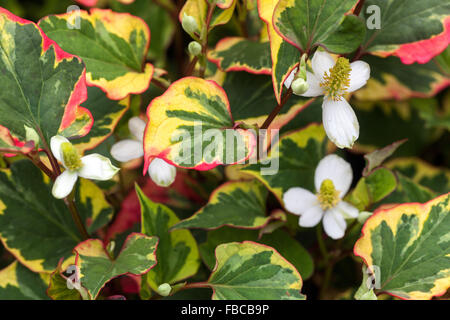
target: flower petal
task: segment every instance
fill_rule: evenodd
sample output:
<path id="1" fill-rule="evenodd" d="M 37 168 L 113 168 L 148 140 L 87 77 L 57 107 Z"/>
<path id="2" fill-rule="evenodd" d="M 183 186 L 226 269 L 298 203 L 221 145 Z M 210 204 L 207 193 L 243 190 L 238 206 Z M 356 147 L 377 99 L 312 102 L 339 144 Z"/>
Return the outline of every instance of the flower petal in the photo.
<path id="1" fill-rule="evenodd" d="M 57 160 L 64 164 L 63 161 L 63 157 L 61 149 L 61 145 L 64 143 L 70 143 L 70 141 L 66 138 L 62 136 L 56 135 L 58 136 L 53 136 L 50 141 L 50 146 L 52 153 Z"/>
<path id="2" fill-rule="evenodd" d="M 349 203 L 344 201 L 340 201 L 337 205 L 336 208 L 343 216 L 343 217 L 348 219 L 351 218 L 357 218 L 359 214 L 359 210 L 355 207 Z"/>
<path id="3" fill-rule="evenodd" d="M 171 185 L 174 181 L 176 177 L 176 167 L 159 158 L 156 158 L 151 161 L 148 172 L 152 180 L 159 186 L 163 187 L 167 187 Z"/>
<path id="4" fill-rule="evenodd" d="M 341 100 L 335 101 L 324 97 L 324 101 L 322 105 L 323 111 L 323 124 L 328 137 L 334 144 L 340 148 L 351 148 L 359 136 L 359 124 L 356 116 L 352 108 L 345 99 L 341 98 Z"/>
<path id="5" fill-rule="evenodd" d="M 285 87 L 288 89 L 290 88 L 293 81 L 296 73 L 297 73 L 298 69 L 298 67 L 296 67 L 289 75 L 286 79 L 284 83 Z"/>
<path id="6" fill-rule="evenodd" d="M 139 141 L 128 139 L 117 142 L 113 145 L 110 152 L 111 152 L 112 157 L 118 161 L 123 162 L 128 162 L 128 161 L 142 157 L 144 154 L 143 145 L 142 141 Z"/>
<path id="7" fill-rule="evenodd" d="M 138 117 L 133 117 L 129 120 L 128 125 L 129 129 L 132 135 L 139 141 L 143 141 L 144 139 L 144 134 L 146 125 L 145 121 Z"/>
<path id="8" fill-rule="evenodd" d="M 62 199 L 66 197 L 71 193 L 76 182 L 78 178 L 78 177 L 77 173 L 72 171 L 67 170 L 62 173 L 62 174 L 58 176 L 54 183 L 52 190 L 52 194 L 55 198 L 60 199 Z"/>
<path id="9" fill-rule="evenodd" d="M 344 218 L 343 217 L 338 211 L 334 209 L 330 209 L 325 212 L 323 220 L 323 225 L 324 229 L 327 234 L 327 235 L 336 240 L 342 238 L 345 234 L 346 227 L 347 225 Z"/>
<path id="10" fill-rule="evenodd" d="M 333 183 L 336 190 L 340 191 L 339 197 L 342 198 L 348 191 L 352 182 L 353 178 L 353 174 L 352 169 L 350 164 L 343 159 L 336 155 L 332 154 L 323 158 L 319 163 L 315 171 L 315 184 L 316 190 L 320 190 L 320 186 L 325 179 L 330 179 Z"/>
<path id="11" fill-rule="evenodd" d="M 295 187 L 289 189 L 284 193 L 283 198 L 284 205 L 287 210 L 292 213 L 299 215 L 305 212 L 318 204 L 318 200 L 316 195 L 305 189 L 299 187 Z"/>
<path id="12" fill-rule="evenodd" d="M 112 165 L 110 159 L 107 158 L 98 154 L 92 154 L 81 158 L 83 166 L 78 173 L 79 176 L 86 179 L 100 180 L 101 181 L 110 180 L 120 169 Z"/>
<path id="13" fill-rule="evenodd" d="M 305 227 L 313 227 L 317 225 L 319 223 L 323 216 L 324 212 L 322 208 L 318 205 L 313 207 L 312 207 L 300 216 L 299 223 L 300 226 Z"/>
<path id="14" fill-rule="evenodd" d="M 370 65 L 367 63 L 363 61 L 356 61 L 350 64 L 351 68 L 350 77 L 350 84 L 348 90 L 348 92 L 353 92 L 359 89 L 365 85 L 369 79 L 370 77 Z"/>
<path id="15" fill-rule="evenodd" d="M 309 86 L 308 90 L 303 94 L 302 95 L 302 96 L 309 97 L 315 97 L 323 95 L 324 93 L 323 89 L 320 87 L 320 83 L 318 78 L 313 74 L 308 71 L 307 72 L 307 82 Z"/>
<path id="16" fill-rule="evenodd" d="M 314 74 L 321 83 L 322 83 L 325 72 L 329 72 L 330 67 L 331 68 L 335 66 L 335 62 L 332 56 L 328 53 L 324 51 L 316 51 L 311 61 L 312 65 L 311 65 L 314 72 Z"/>

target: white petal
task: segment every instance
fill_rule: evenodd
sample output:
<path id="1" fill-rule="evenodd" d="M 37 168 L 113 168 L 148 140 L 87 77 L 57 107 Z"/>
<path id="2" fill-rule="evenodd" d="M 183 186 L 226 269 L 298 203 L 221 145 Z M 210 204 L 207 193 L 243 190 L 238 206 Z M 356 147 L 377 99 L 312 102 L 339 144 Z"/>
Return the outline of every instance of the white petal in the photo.
<path id="1" fill-rule="evenodd" d="M 112 165 L 110 159 L 107 158 L 98 154 L 93 154 L 80 158 L 83 166 L 78 173 L 80 177 L 88 179 L 99 180 L 103 181 L 112 179 L 111 178 L 120 170 Z"/>
<path id="2" fill-rule="evenodd" d="M 299 215 L 305 212 L 318 204 L 318 200 L 316 195 L 305 189 L 298 187 L 294 187 L 286 191 L 283 196 L 283 201 L 286 209 L 290 212 Z"/>
<path id="3" fill-rule="evenodd" d="M 314 72 L 314 74 L 321 83 L 322 83 L 325 72 L 329 73 L 329 69 L 335 66 L 335 62 L 332 56 L 326 52 L 322 51 L 316 51 L 316 52 L 313 57 L 311 62 L 312 64 L 312 68 Z"/>
<path id="4" fill-rule="evenodd" d="M 323 216 L 324 212 L 322 208 L 318 205 L 309 209 L 304 213 L 300 216 L 299 223 L 300 226 L 305 227 L 313 227 L 317 225 L 319 223 Z"/>
<path id="5" fill-rule="evenodd" d="M 290 88 L 296 73 L 297 73 L 298 69 L 299 68 L 295 68 L 289 75 L 286 79 L 284 83 L 285 87 L 288 89 Z"/>
<path id="6" fill-rule="evenodd" d="M 339 239 L 343 237 L 345 233 L 346 228 L 346 224 L 345 220 L 341 214 L 337 211 L 334 209 L 330 209 L 325 212 L 323 220 L 323 225 L 324 229 L 328 236 L 329 236 L 334 239 Z"/>
<path id="7" fill-rule="evenodd" d="M 52 137 L 50 142 L 50 146 L 52 153 L 58 161 L 62 162 L 63 164 L 63 157 L 61 149 L 62 142 L 63 143 L 69 142 L 70 144 L 69 140 L 62 136 L 57 135 L 57 136 Z"/>
<path id="8" fill-rule="evenodd" d="M 302 95 L 302 96 L 309 97 L 316 97 L 324 94 L 323 90 L 320 86 L 320 83 L 318 78 L 313 74 L 307 71 L 307 82 L 309 86 L 308 90 L 303 94 Z"/>
<path id="9" fill-rule="evenodd" d="M 143 145 L 142 141 L 128 139 L 117 142 L 113 145 L 110 152 L 113 158 L 121 162 L 125 162 L 142 157 L 144 154 Z"/>
<path id="10" fill-rule="evenodd" d="M 359 213 L 359 210 L 355 207 L 349 203 L 344 201 L 341 201 L 337 204 L 336 209 L 342 214 L 344 218 L 357 218 Z"/>
<path id="11" fill-rule="evenodd" d="M 348 191 L 352 182 L 353 178 L 353 174 L 352 169 L 350 164 L 343 159 L 336 155 L 332 154 L 323 158 L 319 163 L 315 171 L 315 187 L 318 192 L 322 183 L 326 179 L 330 179 L 333 183 L 336 190 L 340 191 L 340 195 L 341 199 Z"/>
<path id="12" fill-rule="evenodd" d="M 348 90 L 348 92 L 352 92 L 357 90 L 364 86 L 367 82 L 370 77 L 370 65 L 367 63 L 363 61 L 356 61 L 350 64 L 351 68 L 350 77 L 350 84 Z"/>
<path id="13" fill-rule="evenodd" d="M 351 148 L 359 136 L 359 124 L 356 115 L 352 108 L 345 99 L 341 98 L 342 100 L 334 101 L 325 97 L 322 105 L 323 111 L 323 124 L 328 137 L 338 148 Z"/>
<path id="14" fill-rule="evenodd" d="M 163 187 L 167 187 L 171 185 L 174 181 L 176 177 L 176 167 L 167 163 L 167 162 L 159 158 L 156 158 L 150 163 L 149 167 L 148 172 L 152 180 L 159 186 Z"/>
<path id="15" fill-rule="evenodd" d="M 62 173 L 62 174 L 58 176 L 54 183 L 52 190 L 52 193 L 54 197 L 58 199 L 62 199 L 66 197 L 71 193 L 76 182 L 78 177 L 77 173 L 72 171 L 67 170 Z"/>
<path id="16" fill-rule="evenodd" d="M 129 121 L 128 123 L 129 129 L 131 133 L 137 140 L 142 141 L 143 141 L 146 124 L 147 123 L 138 117 L 132 117 Z"/>

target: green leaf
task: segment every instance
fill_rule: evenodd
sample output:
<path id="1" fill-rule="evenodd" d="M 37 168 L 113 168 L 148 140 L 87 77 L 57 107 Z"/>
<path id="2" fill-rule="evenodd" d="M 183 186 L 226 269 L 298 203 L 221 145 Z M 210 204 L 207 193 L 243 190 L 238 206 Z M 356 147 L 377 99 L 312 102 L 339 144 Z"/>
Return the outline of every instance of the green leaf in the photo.
<path id="1" fill-rule="evenodd" d="M 399 100 L 403 100 L 415 97 L 431 97 L 435 95 L 450 84 L 449 77 L 449 73 L 445 72 L 440 62 L 431 61 L 424 64 L 420 64 L 416 63 L 408 65 L 403 64 L 399 58 L 393 56 L 385 58 L 375 57 L 377 56 L 366 55 L 361 60 L 366 61 L 371 66 L 371 77 L 365 86 L 353 94 L 360 100 L 372 101 L 381 100 L 388 100 L 392 99 Z"/>
<path id="2" fill-rule="evenodd" d="M 322 125 L 312 124 L 306 128 L 283 135 L 280 139 L 278 143 L 274 143 L 266 159 L 262 159 L 258 164 L 249 164 L 240 170 L 255 177 L 266 185 L 274 194 L 281 204 L 283 195 L 289 188 L 300 186 L 314 192 L 314 173 L 316 167 L 325 154 L 326 141 L 326 135 Z M 272 171 L 267 168 L 274 165 L 274 174 L 266 174 Z"/>
<path id="3" fill-rule="evenodd" d="M 224 71 L 244 71 L 256 74 L 271 74 L 271 69 L 272 65 L 270 57 L 270 47 L 268 42 L 258 42 L 245 39 L 247 38 L 232 37 L 225 38 L 218 42 L 214 50 L 208 51 L 208 59 L 213 62 Z"/>
<path id="4" fill-rule="evenodd" d="M 260 228 L 266 225 L 273 217 L 266 216 L 266 207 L 267 189 L 255 179 L 254 181 L 234 181 L 228 182 L 220 186 L 212 193 L 208 203 L 191 217 L 182 221 L 173 227 L 177 229 L 184 228 L 199 228 L 212 229 L 227 225 L 228 226 L 239 227 L 253 229 Z"/>
<path id="5" fill-rule="evenodd" d="M 362 13 L 366 21 L 376 18 L 380 19 L 380 28 L 368 28 L 363 47 L 364 51 L 385 55 L 396 51 L 401 44 L 416 42 L 422 40 L 429 39 L 443 32 L 443 21 L 447 17 L 450 10 L 450 5 L 447 1 L 435 0 L 429 0 L 425 2 L 420 0 L 409 0 L 405 1 L 389 0 L 368 0 L 365 3 Z M 378 6 L 380 15 L 377 18 L 373 11 L 367 11 L 367 8 L 374 5 Z"/>
<path id="6" fill-rule="evenodd" d="M 62 200 L 55 199 L 51 194 L 52 183 L 45 175 L 30 162 L 25 159 L 14 163 L 10 169 L 0 170 L 0 237 L 6 248 L 26 267 L 36 272 L 53 272 L 57 265 L 60 258 L 69 258 L 72 254 L 72 250 L 82 239 L 68 209 Z M 80 179 L 75 190 L 75 201 L 82 220 L 87 226 L 88 232 L 92 233 L 109 222 L 113 211 L 111 207 L 105 199 L 102 191 L 91 181 Z"/>
<path id="7" fill-rule="evenodd" d="M 379 284 L 376 291 L 385 292 L 403 299 L 430 299 L 434 296 L 444 294 L 450 285 L 450 194 L 446 194 L 424 204 L 406 203 L 387 210 L 380 210 L 367 220 L 362 230 L 363 236 L 356 242 L 354 250 L 355 254 L 363 259 L 365 263 L 375 276 L 375 285 Z"/>
<path id="8" fill-rule="evenodd" d="M 334 53 L 340 54 L 353 52 L 357 49 L 364 39 L 366 31 L 366 26 L 364 22 L 361 18 L 354 15 L 346 15 L 342 23 L 335 32 L 331 33 L 328 38 L 324 40 L 321 44 L 328 51 Z"/>
<path id="9" fill-rule="evenodd" d="M 77 255 L 76 263 L 79 268 L 81 285 L 87 289 L 92 299 L 96 299 L 100 291 L 108 281 L 121 275 L 131 273 L 129 274 L 140 275 L 145 273 L 156 265 L 156 258 L 155 253 L 158 241 L 158 238 L 136 233 L 132 233 L 127 238 L 120 252 L 116 258 L 112 258 L 105 249 L 101 240 L 95 239 L 89 239 L 79 244 L 74 250 Z"/>
<path id="10" fill-rule="evenodd" d="M 273 21 L 275 29 L 285 40 L 298 48 L 303 52 L 307 52 L 316 46 L 321 44 L 331 36 L 343 22 L 346 14 L 357 2 L 357 0 L 343 0 L 339 1 L 323 0 L 280 0 L 275 9 L 273 16 Z M 349 26 L 347 24 L 338 37 L 344 40 L 346 31 Z M 350 19 L 347 23 L 352 24 L 357 20 Z M 359 25 L 357 31 L 361 30 Z"/>
<path id="11" fill-rule="evenodd" d="M 161 204 L 154 203 L 144 194 L 140 188 L 136 185 L 136 190 L 139 200 L 141 208 L 141 218 L 142 228 L 141 232 L 149 236 L 154 236 L 159 237 L 160 241 L 156 255 L 157 265 L 146 274 L 146 279 L 153 290 L 156 291 L 160 285 L 165 283 L 172 284 L 195 275 L 200 265 L 200 259 L 197 244 L 189 230 L 176 230 L 169 232 L 170 228 L 180 221 L 172 210 Z"/>
<path id="12" fill-rule="evenodd" d="M 388 158 L 403 144 L 408 140 L 403 138 L 403 140 L 397 141 L 381 149 L 372 152 L 368 154 L 364 155 L 366 162 L 366 166 L 363 171 L 363 175 L 366 176 L 372 172 L 375 168 L 379 166 Z"/>
<path id="13" fill-rule="evenodd" d="M 88 295 L 86 289 L 80 286 L 79 291 L 74 285 L 70 290 L 68 286 L 68 282 L 75 284 L 73 280 L 77 280 L 78 275 L 76 274 L 76 270 L 73 270 L 73 273 L 70 275 L 72 278 L 66 276 L 63 271 L 62 263 L 62 259 L 61 259 L 55 271 L 50 275 L 50 279 L 49 284 L 47 291 L 48 296 L 53 300 L 83 300 L 82 295 L 88 300 Z"/>
<path id="14" fill-rule="evenodd" d="M 397 180 L 393 172 L 385 168 L 378 168 L 373 171 L 367 176 L 361 178 L 353 191 L 348 195 L 348 200 L 361 211 L 369 209 L 370 207 L 383 199 L 393 192 L 397 187 Z"/>
<path id="15" fill-rule="evenodd" d="M 25 126 L 42 132 L 44 139 L 48 142 L 52 136 L 71 125 L 78 115 L 87 113 L 86 109 L 77 107 L 87 99 L 85 72 L 85 68 L 81 60 L 65 52 L 45 35 L 34 23 L 22 19 L 13 15 L 4 9 L 0 7 L 0 27 L 1 31 L 0 44 L 0 125 L 8 128 L 13 136 L 22 141 L 26 138 Z"/>
<path id="16" fill-rule="evenodd" d="M 265 234 L 259 239 L 259 232 L 256 230 L 249 230 L 225 227 L 224 227 L 208 232 L 207 240 L 200 245 L 200 252 L 203 259 L 209 268 L 212 270 L 215 265 L 215 258 L 214 253 L 217 246 L 224 243 L 235 241 L 243 241 L 248 240 L 271 246 L 276 250 L 298 270 L 304 280 L 309 278 L 313 274 L 314 264 L 312 258 L 306 249 L 296 240 L 292 237 L 284 230 L 278 229 L 271 233 Z"/>
<path id="17" fill-rule="evenodd" d="M 280 103 L 285 81 L 290 74 L 299 63 L 300 59 L 300 54 L 299 50 L 284 40 L 275 30 L 272 19 L 277 2 L 272 0 L 257 0 L 259 17 L 266 23 L 268 35 L 270 41 L 270 45 L 272 62 L 272 80 L 276 98 L 278 103 Z"/>
<path id="18" fill-rule="evenodd" d="M 47 284 L 43 277 L 39 273 L 34 273 L 23 266 L 19 262 L 15 261 L 5 268 L 0 271 L 0 300 L 49 300 L 48 296 L 46 294 Z"/>
<path id="19" fill-rule="evenodd" d="M 86 66 L 88 84 L 99 87 L 107 93 L 108 98 L 115 100 L 122 100 L 130 94 L 139 94 L 148 89 L 153 72 L 153 66 L 149 63 L 145 63 L 150 41 L 150 30 L 144 21 L 127 13 L 117 13 L 110 10 L 92 9 L 89 13 L 85 11 L 76 12 L 46 17 L 39 21 L 39 25 L 49 37 L 55 41 L 65 50 L 82 58 Z M 73 25 L 75 19 L 79 19 L 80 28 L 68 28 L 68 24 Z"/>
<path id="20" fill-rule="evenodd" d="M 168 162 L 179 167 L 201 170 L 209 170 L 221 164 L 233 164 L 243 162 L 251 156 L 255 148 L 256 140 L 254 132 L 237 128 L 231 116 L 228 98 L 224 91 L 216 82 L 194 77 L 185 77 L 173 83 L 164 94 L 152 100 L 147 110 L 147 119 L 152 119 L 146 129 L 144 141 L 145 161 L 144 170 L 146 171 L 154 157 L 162 158 Z"/>
<path id="21" fill-rule="evenodd" d="M 236 242 L 219 245 L 216 250 L 216 257 L 217 261 L 216 266 L 207 283 L 214 291 L 212 299 L 217 300 L 303 300 L 307 298 L 300 292 L 302 285 L 302 279 L 298 271 L 277 252 L 273 248 L 249 241 L 245 241 L 241 243 Z"/>

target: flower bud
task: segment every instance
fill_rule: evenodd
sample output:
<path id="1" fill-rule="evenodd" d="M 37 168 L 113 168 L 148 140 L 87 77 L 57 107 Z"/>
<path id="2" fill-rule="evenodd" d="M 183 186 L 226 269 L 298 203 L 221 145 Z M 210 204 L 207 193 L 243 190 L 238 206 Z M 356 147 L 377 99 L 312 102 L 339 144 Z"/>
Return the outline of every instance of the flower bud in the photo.
<path id="1" fill-rule="evenodd" d="M 373 213 L 372 212 L 364 211 L 362 212 L 360 212 L 357 218 L 358 222 L 362 224 L 371 216 L 372 216 Z"/>
<path id="2" fill-rule="evenodd" d="M 172 290 L 171 286 L 167 283 L 163 283 L 165 284 L 161 284 L 157 289 L 157 293 L 162 296 L 165 297 L 169 296 L 169 295 Z"/>
<path id="3" fill-rule="evenodd" d="M 153 182 L 159 186 L 163 187 L 167 187 L 171 185 L 174 181 L 176 176 L 176 167 L 169 164 L 163 160 L 156 157 L 150 164 L 148 172 Z"/>
<path id="4" fill-rule="evenodd" d="M 182 26 L 185 31 L 189 34 L 191 34 L 197 31 L 198 27 L 197 23 L 194 17 L 190 16 L 185 13 L 183 15 L 182 22 Z"/>
<path id="5" fill-rule="evenodd" d="M 297 95 L 301 95 L 307 91 L 309 87 L 308 83 L 303 79 L 301 78 L 297 78 L 292 82 L 291 87 L 293 91 L 293 93 Z"/>
<path id="6" fill-rule="evenodd" d="M 196 41 L 193 41 L 189 43 L 188 48 L 190 54 L 194 56 L 198 56 L 200 54 L 202 50 L 202 46 Z"/>

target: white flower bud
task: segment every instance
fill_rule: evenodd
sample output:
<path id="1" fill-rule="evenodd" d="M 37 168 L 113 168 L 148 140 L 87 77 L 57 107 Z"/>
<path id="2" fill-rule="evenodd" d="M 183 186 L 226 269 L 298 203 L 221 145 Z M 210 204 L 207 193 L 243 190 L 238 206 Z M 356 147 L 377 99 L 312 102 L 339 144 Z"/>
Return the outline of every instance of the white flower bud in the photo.
<path id="1" fill-rule="evenodd" d="M 165 297 L 169 296 L 169 295 L 172 290 L 171 286 L 167 283 L 163 283 L 165 284 L 161 284 L 157 289 L 157 293 L 162 296 Z"/>
<path id="2" fill-rule="evenodd" d="M 365 223 L 366 220 L 371 216 L 372 216 L 373 213 L 372 212 L 364 211 L 362 212 L 360 212 L 357 218 L 358 222 L 362 224 Z"/>
<path id="3" fill-rule="evenodd" d="M 152 180 L 159 186 L 163 187 L 167 187 L 171 185 L 174 181 L 176 177 L 176 167 L 169 164 L 165 161 L 156 157 L 150 164 L 148 172 Z"/>
<path id="4" fill-rule="evenodd" d="M 36 147 L 39 143 L 40 139 L 38 133 L 32 128 L 25 125 L 24 126 L 25 130 L 25 134 L 26 138 L 25 137 L 26 142 L 31 141 L 33 141 Z"/>
<path id="5" fill-rule="evenodd" d="M 197 23 L 194 17 L 190 16 L 185 13 L 183 15 L 182 22 L 182 26 L 185 31 L 189 34 L 191 34 L 197 31 L 198 27 Z"/>
<path id="6" fill-rule="evenodd" d="M 194 56 L 198 56 L 201 52 L 202 50 L 202 46 L 197 41 L 193 41 L 189 43 L 188 48 L 190 54 Z"/>
<path id="7" fill-rule="evenodd" d="M 301 95 L 307 91 L 309 87 L 308 83 L 303 79 L 301 78 L 296 78 L 292 83 L 291 87 L 293 91 L 293 93 L 297 95 Z"/>

